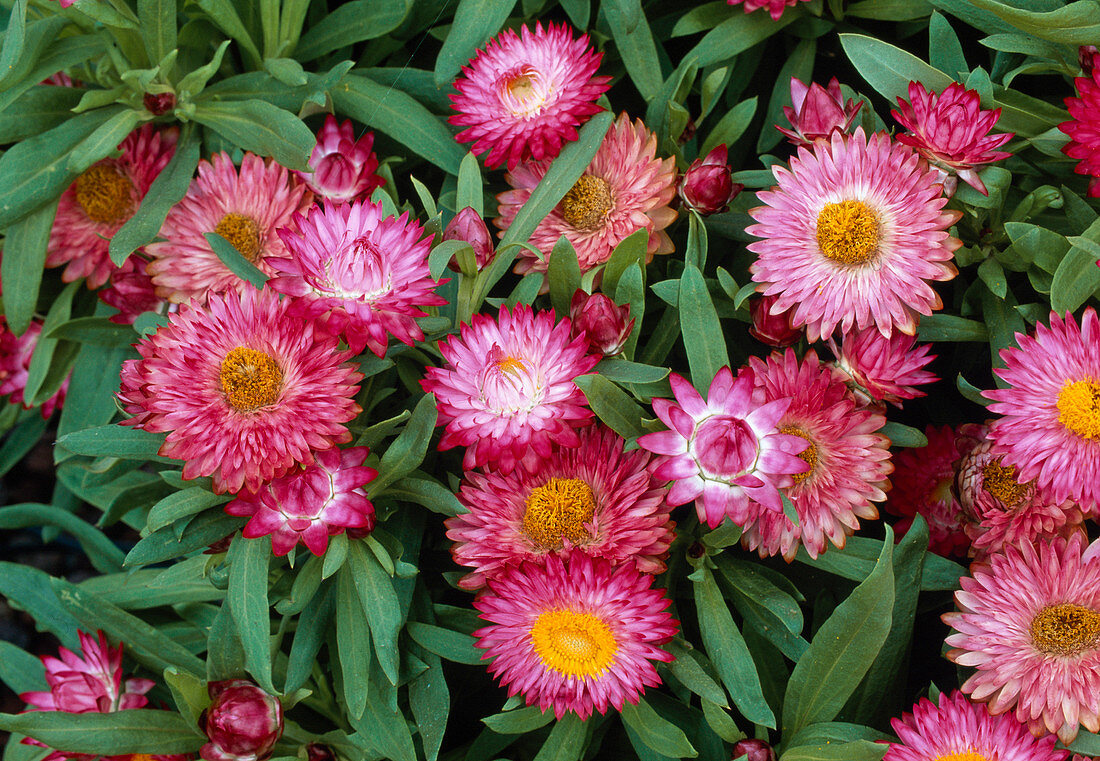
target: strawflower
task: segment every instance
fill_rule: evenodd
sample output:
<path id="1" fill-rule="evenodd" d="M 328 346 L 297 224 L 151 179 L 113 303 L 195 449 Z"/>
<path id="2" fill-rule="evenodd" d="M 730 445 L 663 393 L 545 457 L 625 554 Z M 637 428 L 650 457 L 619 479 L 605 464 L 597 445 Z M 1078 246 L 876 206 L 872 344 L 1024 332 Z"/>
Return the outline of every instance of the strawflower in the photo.
<path id="1" fill-rule="evenodd" d="M 473 207 L 467 206 L 460 210 L 444 228 L 442 240 L 460 240 L 469 244 L 474 251 L 476 271 L 480 271 L 489 265 L 495 257 L 495 251 L 491 235 L 483 219 Z M 456 261 L 453 258 L 449 265 L 452 270 L 460 271 Z"/>
<path id="2" fill-rule="evenodd" d="M 262 761 L 270 756 L 275 745 L 283 733 L 283 710 L 278 698 L 267 693 L 250 681 L 238 679 L 209 682 L 207 690 L 213 701 L 203 714 L 201 725 L 209 741 L 200 748 L 200 757 L 206 761 Z"/>
<path id="3" fill-rule="evenodd" d="M 1062 148 L 1062 152 L 1071 158 L 1079 161 L 1073 170 L 1078 174 L 1089 176 L 1088 193 L 1089 197 L 1100 197 L 1100 67 L 1091 67 L 1084 77 L 1077 77 L 1074 81 L 1079 97 L 1065 98 L 1065 103 L 1072 120 L 1058 124 L 1058 129 L 1070 137 L 1070 141 Z"/>
<path id="4" fill-rule="evenodd" d="M 590 351 L 607 356 L 613 356 L 621 353 L 634 327 L 635 321 L 630 315 L 630 304 L 620 306 L 602 293 L 589 294 L 578 288 L 572 297 L 570 306 L 571 338 L 582 336 L 588 343 Z"/>
<path id="5" fill-rule="evenodd" d="M 819 139 L 829 139 L 834 132 L 847 133 L 851 128 L 863 102 L 856 103 L 852 98 L 845 101 L 838 80 L 833 76 L 825 88 L 814 81 L 807 85 L 792 76 L 791 85 L 792 106 L 784 106 L 783 111 L 791 126 L 791 130 L 777 125 L 777 129 L 786 136 L 791 143 L 797 146 L 809 146 Z"/>
<path id="6" fill-rule="evenodd" d="M 799 0 L 727 0 L 727 5 L 737 5 L 744 2 L 744 9 L 746 13 L 762 8 L 766 8 L 772 19 L 777 21 L 782 15 L 786 8 L 795 6 Z M 800 0 L 803 2 L 807 2 L 810 0 Z"/>
<path id="7" fill-rule="evenodd" d="M 333 115 L 329 114 L 317 135 L 317 141 L 309 160 L 310 172 L 294 172 L 316 196 L 337 203 L 347 202 L 369 198 L 374 189 L 385 184 L 385 180 L 376 174 L 379 164 L 378 158 L 372 150 L 374 138 L 373 133 L 368 131 L 356 140 L 351 120 L 346 120 L 339 124 Z"/>
<path id="8" fill-rule="evenodd" d="M 713 148 L 704 158 L 696 158 L 680 180 L 678 192 L 687 207 L 702 215 L 710 215 L 728 210 L 729 204 L 745 187 L 741 184 L 732 182 L 731 170 L 728 164 L 728 148 L 723 144 Z"/>
<path id="9" fill-rule="evenodd" d="M 839 350 L 833 338 L 829 338 L 829 345 L 836 358 L 836 365 L 849 379 L 854 391 L 866 403 L 888 402 L 901 409 L 903 400 L 926 396 L 915 387 L 938 381 L 938 376 L 924 368 L 937 357 L 930 353 L 931 343 L 915 347 L 915 337 L 898 332 L 886 338 L 875 328 L 845 332 Z"/>

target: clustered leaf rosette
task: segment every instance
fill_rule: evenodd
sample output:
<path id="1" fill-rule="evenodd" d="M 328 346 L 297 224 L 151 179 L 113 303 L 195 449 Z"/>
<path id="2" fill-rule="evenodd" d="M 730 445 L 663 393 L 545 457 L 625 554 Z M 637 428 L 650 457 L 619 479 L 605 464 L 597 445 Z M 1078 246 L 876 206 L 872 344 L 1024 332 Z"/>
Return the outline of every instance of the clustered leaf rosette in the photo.
<path id="1" fill-rule="evenodd" d="M 378 158 L 372 150 L 374 134 L 368 131 L 356 140 L 351 120 L 338 123 L 333 115 L 329 114 L 317 135 L 317 142 L 310 156 L 309 165 L 313 172 L 296 171 L 295 175 L 318 197 L 336 203 L 349 202 L 368 198 L 375 189 L 385 184 L 385 180 L 376 174 L 379 164 Z"/>
<path id="2" fill-rule="evenodd" d="M 778 130 L 795 146 L 811 146 L 817 139 L 829 140 L 835 132 L 845 133 L 849 132 L 863 104 L 850 99 L 845 102 L 839 82 L 836 77 L 831 78 L 826 88 L 813 81 L 808 86 L 793 76 L 790 82 L 792 106 L 783 106 L 784 113 L 791 126 L 791 130 L 775 124 Z"/>
<path id="3" fill-rule="evenodd" d="M 611 76 L 596 76 L 603 54 L 590 49 L 587 34 L 574 39 L 569 26 L 536 22 L 534 33 L 524 24 L 518 34 L 513 30 L 505 30 L 479 50 L 453 84 L 457 93 L 448 94 L 456 114 L 449 118 L 450 123 L 463 128 L 455 138 L 461 142 L 472 142 L 471 151 L 475 154 L 489 153 L 485 158 L 486 166 L 493 168 L 505 163 L 510 171 L 526 160 L 549 161 L 556 157 L 564 144 L 577 140 L 577 128 L 603 109 L 594 102 L 610 87 Z"/>

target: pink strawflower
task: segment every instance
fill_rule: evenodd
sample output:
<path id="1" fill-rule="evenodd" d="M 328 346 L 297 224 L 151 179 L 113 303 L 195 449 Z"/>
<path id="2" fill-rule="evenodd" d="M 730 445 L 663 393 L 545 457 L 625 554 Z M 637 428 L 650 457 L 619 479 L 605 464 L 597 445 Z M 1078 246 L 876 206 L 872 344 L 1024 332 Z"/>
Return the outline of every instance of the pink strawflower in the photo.
<path id="1" fill-rule="evenodd" d="M 778 488 L 794 485 L 793 475 L 807 472 L 810 466 L 797 455 L 809 446 L 804 438 L 778 431 L 778 422 L 788 412 L 790 398 L 765 402 L 753 396 L 753 379 L 746 374 L 735 379 L 729 368 L 724 366 L 713 378 L 706 401 L 681 375 L 672 372 L 670 380 L 675 400 L 653 398 L 653 411 L 670 430 L 646 434 L 638 438 L 639 446 L 662 456 L 654 475 L 674 481 L 668 496 L 669 505 L 680 505 L 694 500 L 699 518 L 713 528 L 729 517 L 735 524 L 743 526 L 757 515 L 754 502 L 769 510 L 783 512 Z"/>
<path id="2" fill-rule="evenodd" d="M 630 317 L 630 304 L 619 306 L 607 296 L 601 293 L 590 294 L 579 288 L 574 294 L 570 302 L 571 338 L 583 336 L 589 346 L 590 351 L 607 356 L 613 356 L 621 353 L 634 328 L 635 320 Z"/>
<path id="3" fill-rule="evenodd" d="M 385 185 L 385 179 L 375 174 L 380 162 L 372 150 L 374 137 L 373 132 L 367 131 L 357 141 L 350 119 L 339 124 L 333 115 L 329 114 L 317 135 L 317 142 L 310 156 L 309 165 L 314 172 L 294 172 L 318 197 L 337 203 L 368 199 L 375 188 Z"/>
<path id="4" fill-rule="evenodd" d="M 943 620 L 956 631 L 944 640 L 952 648 L 946 656 L 958 664 L 976 669 L 960 688 L 975 701 L 987 702 L 991 714 L 1012 711 L 1037 737 L 1052 731 L 1066 745 L 1073 741 L 1081 724 L 1094 733 L 1100 730 L 1100 563 L 1094 556 L 1095 546 L 1085 553 L 1083 534 L 1076 534 L 1069 539 L 1058 538 L 1035 545 L 1010 546 L 988 558 L 988 565 L 976 563 L 971 566 L 971 577 L 961 578 L 962 589 L 954 594 L 959 611 L 942 615 Z"/>
<path id="5" fill-rule="evenodd" d="M 460 210 L 445 227 L 442 240 L 460 240 L 469 244 L 474 249 L 476 270 L 481 271 L 490 264 L 495 257 L 495 251 L 491 235 L 483 219 L 473 207 L 467 206 Z M 449 267 L 455 271 L 459 271 L 456 259 L 452 258 Z"/>
<path id="6" fill-rule="evenodd" d="M 208 295 L 253 288 L 224 265 L 203 236 L 214 231 L 225 238 L 247 259 L 267 275 L 275 274 L 267 258 L 289 256 L 276 230 L 291 226 L 294 212 L 303 212 L 310 206 L 312 194 L 283 167 L 250 153 L 245 154 L 239 172 L 226 152 L 214 154 L 211 162 L 200 160 L 196 176 L 183 199 L 171 209 L 160 232 L 163 241 L 146 245 L 145 252 L 154 259 L 147 267 L 160 297 L 176 303 L 185 303 L 193 298 L 203 302 Z"/>
<path id="7" fill-rule="evenodd" d="M 267 263 L 277 275 L 269 282 L 272 289 L 296 298 L 289 313 L 320 323 L 333 333 L 343 335 L 354 354 L 367 347 L 379 357 L 384 356 L 390 335 L 409 346 L 425 337 L 415 318 L 427 315 L 421 307 L 443 305 L 447 301 L 434 293 L 437 283 L 431 277 L 427 260 L 432 241 L 417 222 L 408 220 L 408 211 L 399 217 L 385 217 L 381 203 L 359 202 L 311 208 L 307 216 L 294 215 L 294 228 L 277 231 L 289 254 L 269 257 Z"/>
<path id="8" fill-rule="evenodd" d="M 845 331 L 839 350 L 833 338 L 829 338 L 829 345 L 837 359 L 837 367 L 847 375 L 857 396 L 867 403 L 888 402 L 901 409 L 903 400 L 926 396 L 916 386 L 928 384 L 939 380 L 938 376 L 924 368 L 935 359 L 937 355 L 930 354 L 931 344 L 925 344 L 914 348 L 916 337 L 896 332 L 886 339 L 877 329 Z"/>
<path id="9" fill-rule="evenodd" d="M 1100 68 L 1093 68 L 1083 77 L 1078 77 L 1074 81 L 1079 97 L 1064 98 L 1071 120 L 1058 125 L 1058 129 L 1069 136 L 1070 140 L 1062 149 L 1063 153 L 1079 162 L 1073 170 L 1078 174 L 1090 176 L 1088 191 L 1089 197 L 1100 197 Z"/>
<path id="10" fill-rule="evenodd" d="M 784 106 L 783 111 L 792 128 L 776 127 L 795 146 L 809 146 L 819 139 L 829 139 L 834 132 L 848 133 L 864 101 L 844 100 L 838 79 L 833 76 L 825 88 L 815 82 L 807 85 L 792 76 L 791 83 L 792 106 Z"/>
<path id="11" fill-rule="evenodd" d="M 723 144 L 714 148 L 704 157 L 695 159 L 681 178 L 678 188 L 679 196 L 689 208 L 702 215 L 710 215 L 728 210 L 729 204 L 745 187 L 741 184 L 732 182 L 731 170 L 728 164 L 728 148 Z"/>
<path id="12" fill-rule="evenodd" d="M 99 298 L 105 303 L 117 309 L 119 313 L 110 317 L 110 321 L 120 324 L 132 324 L 139 315 L 148 311 L 159 311 L 164 303 L 156 294 L 156 290 L 151 278 L 146 272 L 147 260 L 135 252 L 125 260 L 122 265 L 111 272 L 107 286 L 98 292 Z"/>
<path id="13" fill-rule="evenodd" d="M 752 738 L 741 740 L 734 744 L 731 757 L 733 761 L 776 761 L 776 754 L 774 748 L 765 741 Z"/>
<path id="14" fill-rule="evenodd" d="M 502 305 L 497 319 L 478 314 L 460 328 L 460 335 L 452 335 L 440 343 L 440 351 L 447 364 L 441 368 L 428 367 L 421 385 L 427 393 L 435 393 L 440 424 L 447 426 L 438 446 L 442 450 L 457 446 L 467 446 L 462 467 L 467 470 L 492 462 L 502 472 L 507 473 L 526 457 L 550 457 L 553 444 L 574 448 L 579 442 L 575 428 L 587 424 L 593 415 L 574 379 L 591 371 L 601 357 L 587 354 L 584 339 L 569 340 L 570 322 L 565 318 L 555 325 L 553 311 L 534 313 L 528 305 L 518 304 L 512 311 Z"/>
<path id="15" fill-rule="evenodd" d="M 109 258 L 108 251 L 111 238 L 134 214 L 152 183 L 174 155 L 178 129 L 159 131 L 149 123 L 129 134 L 117 147 L 121 154 L 116 158 L 103 159 L 84 171 L 60 197 L 55 219 L 48 241 L 46 267 L 66 266 L 61 278 L 67 283 L 84 277 L 89 288 L 96 288 L 104 284 L 115 267 Z"/>
<path id="16" fill-rule="evenodd" d="M 672 158 L 662 160 L 656 157 L 657 139 L 640 120 L 632 122 L 624 112 L 610 128 L 591 163 L 558 205 L 541 221 L 527 242 L 547 258 L 540 258 L 530 251 L 521 249 L 515 272 L 546 272 L 548 258 L 555 243 L 564 235 L 576 249 L 581 271 L 586 272 L 607 261 L 616 245 L 631 234 L 644 227 L 649 233 L 646 262 L 656 255 L 673 251 L 671 240 L 664 230 L 675 220 L 677 213 L 669 205 L 676 192 L 676 167 Z M 504 176 L 513 189 L 499 194 L 499 216 L 493 222 L 505 233 L 550 166 L 551 160 L 527 162 Z"/>
<path id="17" fill-rule="evenodd" d="M 661 573 L 674 535 L 663 482 L 654 478 L 652 456 L 639 450 L 624 452 L 624 440 L 603 426 L 592 426 L 581 430 L 577 447 L 554 446 L 550 456 L 516 468 L 511 473 L 467 471 L 458 498 L 470 512 L 447 519 L 447 536 L 455 543 L 452 549 L 456 563 L 476 569 L 458 583 L 467 590 L 483 587 L 486 578 L 497 578 L 506 567 L 554 553 L 568 554 L 574 547 L 591 556 L 605 558 L 617 564 L 631 559 L 643 573 Z"/>
<path id="18" fill-rule="evenodd" d="M 611 76 L 595 76 L 603 54 L 590 49 L 587 34 L 573 40 L 572 30 L 565 25 L 549 24 L 544 30 L 540 22 L 536 22 L 534 33 L 524 24 L 518 34 L 509 28 L 488 42 L 462 70 L 453 87 L 459 92 L 448 95 L 457 114 L 449 118 L 450 123 L 465 128 L 456 135 L 458 142 L 472 142 L 471 151 L 476 154 L 487 153 L 485 165 L 493 169 L 506 161 L 509 171 L 528 159 L 549 161 L 556 157 L 564 144 L 577 139 L 577 127 L 602 110 L 595 102 L 610 86 Z"/>
<path id="19" fill-rule="evenodd" d="M 54 74 L 46 78 L 39 84 L 46 85 L 68 87 L 77 87 L 80 85 L 72 79 L 68 74 L 63 71 L 59 71 Z M 68 0 L 69 3 L 75 2 L 75 0 Z"/>
<path id="20" fill-rule="evenodd" d="M 603 714 L 610 705 L 620 710 L 625 702 L 637 703 L 645 687 L 657 687 L 661 681 L 653 662 L 670 662 L 674 657 L 659 647 L 675 636 L 679 625 L 667 612 L 669 601 L 660 589 L 650 589 L 653 577 L 639 572 L 631 563 L 616 564 L 575 550 L 565 559 L 550 554 L 540 562 L 527 562 L 488 582 L 489 588 L 473 602 L 488 625 L 474 632 L 477 647 L 487 650 L 482 659 L 492 659 L 489 670 L 513 696 L 522 693 L 528 705 L 537 705 L 544 711 L 551 707 L 558 720 L 571 710 L 584 720 L 595 710 Z"/>
<path id="21" fill-rule="evenodd" d="M 984 195 L 989 195 L 977 172 L 978 168 L 1010 157 L 1012 153 L 995 150 L 1010 140 L 1015 133 L 988 134 L 999 118 L 1001 109 L 985 110 L 981 108 L 979 94 L 954 81 L 939 94 L 928 92 L 920 82 L 911 81 L 908 87 L 909 102 L 899 96 L 897 100 L 900 111 L 891 111 L 892 116 L 909 132 L 895 135 L 897 140 L 916 149 L 919 154 L 947 174 L 953 173 Z"/>
<path id="22" fill-rule="evenodd" d="M 282 705 L 277 697 L 269 694 L 248 680 L 233 679 L 210 682 L 207 687 L 212 702 L 202 715 L 202 729 L 209 741 L 200 748 L 200 757 L 206 761 L 263 761 L 271 756 L 275 745 L 283 734 L 284 722 Z"/>
<path id="23" fill-rule="evenodd" d="M 972 542 L 972 554 L 978 557 L 1001 551 L 1005 545 L 1033 544 L 1044 538 L 1066 536 L 1079 529 L 1083 517 L 1080 509 L 1071 502 L 1056 503 L 1044 489 L 1038 489 L 1034 481 L 1019 482 L 1015 467 L 1004 465 L 1002 458 L 993 453 L 994 441 L 989 437 L 987 426 L 972 426 L 981 442 L 965 454 L 960 462 L 956 482 L 959 500 L 964 509 L 974 516 L 974 521 L 967 524 L 965 529 Z"/>
<path id="24" fill-rule="evenodd" d="M 744 12 L 748 13 L 761 8 L 766 8 L 773 20 L 778 20 L 782 15 L 784 11 L 787 7 L 794 7 L 800 0 L 726 0 L 728 5 L 737 5 L 744 1 Z M 810 0 L 801 0 L 807 2 Z"/>
<path id="25" fill-rule="evenodd" d="M 1100 390 L 1100 321 L 1094 308 L 1087 307 L 1079 325 L 1068 312 L 1064 318 L 1052 311 L 1049 327 L 1037 323 L 1034 336 L 1015 334 L 1017 346 L 1000 351 L 1005 368 L 993 370 L 1010 387 L 982 392 L 984 396 L 995 401 L 988 409 L 1004 416 L 994 427 L 990 435 L 996 443 L 994 453 L 1002 455 L 1005 464 L 1016 467 L 1021 480 L 1036 480 L 1038 488 L 1049 490 L 1053 499 L 1059 502 L 1071 499 L 1087 511 L 1100 504 Z"/>
<path id="26" fill-rule="evenodd" d="M 986 706 L 969 700 L 960 691 L 939 694 L 938 705 L 923 697 L 913 707 L 912 712 L 891 720 L 891 724 L 901 743 L 891 743 L 882 761 L 1065 761 L 1069 751 L 1054 748 L 1054 736 L 1033 737 L 1024 725 L 1011 716 L 991 715 Z"/>
<path id="27" fill-rule="evenodd" d="M 827 337 L 838 327 L 845 331 L 875 327 L 886 337 L 897 331 L 913 335 L 919 317 L 943 306 L 929 282 L 950 280 L 957 272 L 950 260 L 961 243 L 946 232 L 961 216 L 961 211 L 943 211 L 944 199 L 936 176 L 910 148 L 890 141 L 883 132 L 867 138 L 859 128 L 851 137 L 834 132 L 829 143 L 819 140 L 811 151 L 800 147 L 789 168 L 773 167 L 779 186 L 757 194 L 763 205 L 748 212 L 757 222 L 746 231 L 762 239 L 747 246 L 759 256 L 750 269 L 761 293 L 779 296 L 772 308 L 773 314 L 792 308 L 792 324 L 805 325 L 811 342 Z"/>
<path id="28" fill-rule="evenodd" d="M 22 336 L 15 336 L 9 328 L 2 315 L 0 315 L 0 397 L 9 396 L 9 400 L 13 403 L 22 405 L 26 409 L 31 409 L 26 403 L 25 392 L 31 360 L 42 330 L 42 322 L 33 319 Z M 67 377 L 56 393 L 40 405 L 40 414 L 47 420 L 56 409 L 62 406 L 67 392 L 70 381 Z"/>
<path id="29" fill-rule="evenodd" d="M 770 310 L 776 300 L 776 296 L 754 296 L 749 299 L 749 310 L 753 325 L 749 329 L 750 335 L 765 344 L 774 348 L 785 348 L 793 345 L 805 337 L 805 329 L 792 327 L 790 320 L 790 310 L 782 311 L 772 315 Z"/>
<path id="30" fill-rule="evenodd" d="M 366 447 L 332 448 L 316 453 L 313 465 L 293 470 L 269 483 L 263 485 L 258 492 L 242 492 L 224 508 L 227 514 L 251 518 L 243 530 L 243 536 L 250 539 L 272 534 L 273 555 L 284 556 L 301 541 L 316 556 L 324 555 L 330 537 L 342 533 L 347 528 L 363 529 L 365 533 L 374 529 L 375 510 L 364 489 L 365 485 L 377 476 L 377 471 L 364 465 L 370 450 Z"/>
<path id="31" fill-rule="evenodd" d="M 973 519 L 960 503 L 954 491 L 954 482 L 962 456 L 957 434 L 950 426 L 936 427 L 929 424 L 924 431 L 929 444 L 924 447 L 903 449 L 894 456 L 894 470 L 889 498 L 884 507 L 887 512 L 903 518 L 895 527 L 899 536 L 907 531 L 915 515 L 920 514 L 927 521 L 930 533 L 929 550 L 944 557 L 965 557 L 971 543 L 965 528 Z"/>
<path id="32" fill-rule="evenodd" d="M 751 373 L 756 388 L 763 392 L 763 402 L 790 399 L 790 406 L 777 423 L 779 432 L 800 437 L 809 444 L 798 456 L 809 466 L 809 471 L 793 475 L 794 484 L 785 489 L 798 517 L 797 526 L 781 511 L 759 509 L 756 520 L 745 527 L 741 543 L 765 557 L 781 553 L 788 562 L 793 560 L 801 543 L 813 559 L 826 550 L 826 540 L 842 549 L 848 536 L 859 528 L 859 519 L 876 519 L 879 513 L 873 503 L 886 499 L 887 477 L 892 469 L 888 438 L 875 432 L 886 422 L 880 413 L 860 407 L 837 372 L 819 360 L 814 350 L 808 351 L 801 362 L 790 348 L 784 353 L 774 353 L 765 361 L 750 356 Z"/>
<path id="33" fill-rule="evenodd" d="M 312 464 L 315 453 L 351 439 L 345 424 L 361 412 L 354 400 L 362 374 L 346 362 L 351 352 L 337 350 L 337 339 L 288 314 L 289 299 L 280 300 L 274 291 L 249 289 L 211 296 L 206 309 L 191 303 L 169 317 L 169 324 L 136 345 L 142 359 L 126 361 L 122 366 L 119 399 L 130 418 L 121 424 L 169 434 L 159 454 L 185 461 L 183 479 L 212 476 L 215 492 L 258 491 L 262 482 L 272 481 L 298 464 Z"/>

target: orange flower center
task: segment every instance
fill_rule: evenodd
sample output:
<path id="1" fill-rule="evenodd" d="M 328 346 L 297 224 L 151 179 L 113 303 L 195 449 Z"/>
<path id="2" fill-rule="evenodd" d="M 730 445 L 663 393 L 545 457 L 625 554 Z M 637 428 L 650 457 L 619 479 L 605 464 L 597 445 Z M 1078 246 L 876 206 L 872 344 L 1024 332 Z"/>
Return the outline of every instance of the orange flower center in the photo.
<path id="1" fill-rule="evenodd" d="M 248 412 L 273 404 L 278 398 L 282 389 L 283 374 L 275 359 L 266 353 L 244 347 L 236 347 L 228 353 L 221 363 L 220 380 L 223 391 L 229 404 L 237 411 Z"/>
<path id="2" fill-rule="evenodd" d="M 879 218 L 870 207 L 860 201 L 846 200 L 841 202 L 826 204 L 818 216 L 816 237 L 821 253 L 828 258 L 839 263 L 854 266 L 867 264 L 876 258 L 880 234 Z"/>
<path id="3" fill-rule="evenodd" d="M 999 457 L 998 459 L 989 463 L 982 468 L 984 490 L 990 495 L 1008 508 L 1014 508 L 1022 501 L 1028 485 L 1019 483 L 1016 476 L 1016 468 L 1012 466 L 1003 466 Z"/>
<path id="4" fill-rule="evenodd" d="M 932 761 L 990 761 L 987 757 L 973 750 L 957 752 L 944 755 L 938 756 Z"/>
<path id="5" fill-rule="evenodd" d="M 132 212 L 132 197 L 133 185 L 129 179 L 115 167 L 109 164 L 97 164 L 84 171 L 76 180 L 76 200 L 89 219 L 102 224 L 117 224 L 128 218 Z"/>
<path id="6" fill-rule="evenodd" d="M 568 224 L 579 230 L 594 230 L 602 225 L 612 207 L 612 199 L 609 185 L 604 179 L 591 175 L 582 175 L 561 201 L 563 217 Z"/>
<path id="7" fill-rule="evenodd" d="M 1030 632 L 1033 644 L 1039 650 L 1050 655 L 1075 656 L 1100 644 L 1100 613 L 1090 608 L 1072 603 L 1063 603 L 1044 607 L 1030 623 Z"/>
<path id="8" fill-rule="evenodd" d="M 1067 381 L 1060 391 L 1056 404 L 1059 411 L 1059 421 L 1070 431 L 1084 438 L 1093 439 L 1100 439 L 1100 383 L 1090 378 L 1076 381 Z"/>
<path id="9" fill-rule="evenodd" d="M 579 479 L 551 478 L 547 483 L 532 490 L 527 499 L 523 520 L 523 530 L 537 547 L 544 550 L 553 550 L 561 547 L 563 536 L 577 545 L 592 537 L 584 524 L 591 520 L 596 506 L 594 493 L 587 483 Z"/>
<path id="10" fill-rule="evenodd" d="M 606 622 L 592 614 L 560 609 L 546 611 L 539 615 L 530 631 L 534 648 L 544 665 L 564 676 L 585 677 L 597 677 L 614 663 L 617 646 L 615 636 Z"/>
<path id="11" fill-rule="evenodd" d="M 524 371 L 526 368 L 522 360 L 518 358 L 510 356 L 505 356 L 495 362 L 495 366 L 499 371 L 514 374 Z"/>
<path id="12" fill-rule="evenodd" d="M 795 435 L 807 441 L 809 445 L 805 450 L 797 455 L 801 459 L 809 465 L 809 470 L 803 473 L 793 474 L 792 477 L 797 485 L 814 474 L 818 460 L 818 451 L 816 445 L 810 438 L 807 432 L 796 426 L 788 425 L 780 428 L 779 432 L 784 434 Z"/>
<path id="13" fill-rule="evenodd" d="M 260 257 L 261 252 L 260 231 L 258 224 L 252 218 L 236 213 L 227 213 L 215 227 L 214 232 L 226 239 L 244 256 L 251 262 L 255 263 Z"/>

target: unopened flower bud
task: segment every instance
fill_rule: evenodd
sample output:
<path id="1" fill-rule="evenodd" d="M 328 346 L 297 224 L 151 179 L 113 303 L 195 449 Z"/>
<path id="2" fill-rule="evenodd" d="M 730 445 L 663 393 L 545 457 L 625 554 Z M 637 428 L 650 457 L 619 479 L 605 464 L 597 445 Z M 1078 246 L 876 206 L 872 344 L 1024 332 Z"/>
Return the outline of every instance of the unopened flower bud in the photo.
<path id="1" fill-rule="evenodd" d="M 804 331 L 800 328 L 793 327 L 790 320 L 790 310 L 786 311 L 780 314 L 771 314 L 771 308 L 777 298 L 776 296 L 758 296 L 750 298 L 749 307 L 753 325 L 749 328 L 750 334 L 758 340 L 774 348 L 785 348 L 798 342 L 803 336 Z"/>
<path id="2" fill-rule="evenodd" d="M 473 207 L 465 207 L 448 223 L 443 232 L 443 240 L 459 240 L 468 243 L 474 250 L 476 257 L 476 267 L 479 272 L 490 264 L 495 256 L 495 252 L 490 233 L 482 218 Z M 453 258 L 448 267 L 455 271 L 460 271 L 457 262 Z"/>
<path id="3" fill-rule="evenodd" d="M 283 733 L 282 707 L 278 700 L 251 682 L 237 679 L 211 682 L 207 687 L 213 702 L 205 712 L 201 722 L 209 741 L 200 750 L 200 756 L 207 761 L 261 761 L 268 756 Z"/>
<path id="4" fill-rule="evenodd" d="M 735 743 L 732 753 L 731 759 L 735 761 L 738 759 L 744 759 L 744 761 L 776 761 L 776 755 L 774 750 L 766 741 L 755 739 L 746 739 Z"/>
<path id="5" fill-rule="evenodd" d="M 807 85 L 796 78 L 791 79 L 792 106 L 784 107 L 784 113 L 792 126 L 792 130 L 776 126 L 794 145 L 809 145 L 819 138 L 828 138 L 836 129 L 846 133 L 851 127 L 862 105 L 849 98 L 845 103 L 838 79 L 833 77 L 825 88 L 815 82 Z"/>
<path id="6" fill-rule="evenodd" d="M 621 352 L 633 328 L 635 320 L 629 317 L 630 310 L 629 305 L 619 306 L 604 294 L 588 294 L 579 289 L 574 294 L 570 306 L 571 338 L 575 338 L 583 333 L 589 344 L 590 351 L 601 353 L 605 356 L 611 356 Z"/>
<path id="7" fill-rule="evenodd" d="M 732 182 L 731 171 L 727 163 L 728 152 L 725 144 L 713 148 L 703 159 L 695 159 L 681 178 L 679 194 L 687 206 L 702 215 L 709 215 L 727 210 L 729 202 L 743 189 L 743 185 Z"/>
<path id="8" fill-rule="evenodd" d="M 332 749 L 328 745 L 312 742 L 306 746 L 307 761 L 336 761 L 336 756 Z"/>
<path id="9" fill-rule="evenodd" d="M 143 95 L 143 104 L 146 109 L 155 116 L 159 116 L 173 109 L 176 104 L 176 98 L 174 94 L 170 92 L 156 94 L 148 92 Z"/>

